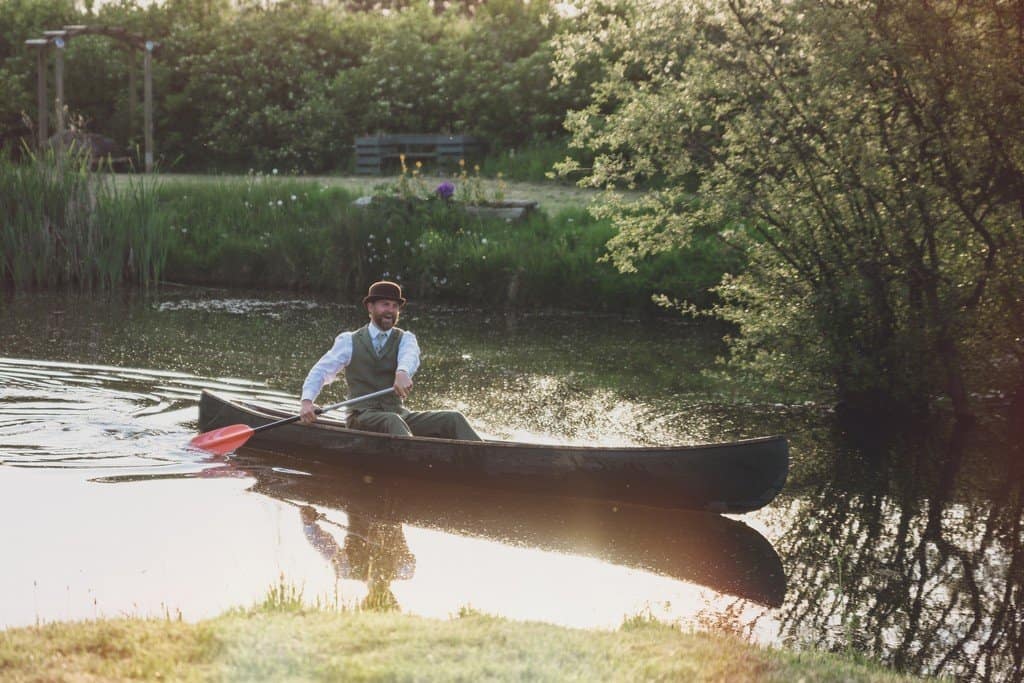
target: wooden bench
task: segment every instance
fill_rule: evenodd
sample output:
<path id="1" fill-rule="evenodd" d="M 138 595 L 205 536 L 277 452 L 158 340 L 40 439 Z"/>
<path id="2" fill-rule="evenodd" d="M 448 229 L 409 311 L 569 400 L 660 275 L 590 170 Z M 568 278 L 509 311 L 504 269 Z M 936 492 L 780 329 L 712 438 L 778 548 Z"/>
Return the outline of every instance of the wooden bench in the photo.
<path id="1" fill-rule="evenodd" d="M 389 161 L 398 161 L 403 154 L 409 166 L 417 161 L 432 162 L 439 166 L 456 166 L 460 160 L 467 160 L 478 155 L 482 149 L 480 143 L 476 138 L 467 135 L 403 134 L 391 134 L 359 137 L 355 139 L 356 161 L 356 173 L 361 174 L 380 175 Z"/>

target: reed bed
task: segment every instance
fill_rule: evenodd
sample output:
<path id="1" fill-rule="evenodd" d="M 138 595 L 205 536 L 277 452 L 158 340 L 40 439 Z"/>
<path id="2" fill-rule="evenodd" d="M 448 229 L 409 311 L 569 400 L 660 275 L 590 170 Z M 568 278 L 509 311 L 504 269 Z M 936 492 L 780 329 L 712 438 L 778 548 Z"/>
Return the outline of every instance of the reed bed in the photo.
<path id="1" fill-rule="evenodd" d="M 0 284 L 18 289 L 69 287 L 90 290 L 133 284 L 149 287 L 161 279 L 167 255 L 167 228 L 156 201 L 156 179 L 136 178 L 127 183 L 114 184 L 109 174 L 92 170 L 87 158 L 72 153 L 59 161 L 50 154 L 16 162 L 0 157 Z"/>

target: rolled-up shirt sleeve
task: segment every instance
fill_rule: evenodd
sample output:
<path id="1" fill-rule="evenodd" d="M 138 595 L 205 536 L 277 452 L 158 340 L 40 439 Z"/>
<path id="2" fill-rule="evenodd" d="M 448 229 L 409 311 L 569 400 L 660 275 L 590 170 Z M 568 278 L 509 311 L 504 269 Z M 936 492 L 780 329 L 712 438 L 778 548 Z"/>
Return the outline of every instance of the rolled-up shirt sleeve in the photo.
<path id="1" fill-rule="evenodd" d="M 414 375 L 418 368 L 420 363 L 420 350 L 417 339 L 413 333 L 405 331 L 400 339 L 398 352 L 396 372 L 403 370 L 407 372 L 410 377 Z"/>
<path id="2" fill-rule="evenodd" d="M 353 346 L 351 332 L 344 332 L 337 336 L 331 349 L 321 357 L 309 372 L 303 384 L 301 399 L 314 401 L 324 386 L 334 381 L 339 373 L 348 365 L 351 359 Z M 417 364 L 418 362 L 418 347 L 417 349 Z"/>

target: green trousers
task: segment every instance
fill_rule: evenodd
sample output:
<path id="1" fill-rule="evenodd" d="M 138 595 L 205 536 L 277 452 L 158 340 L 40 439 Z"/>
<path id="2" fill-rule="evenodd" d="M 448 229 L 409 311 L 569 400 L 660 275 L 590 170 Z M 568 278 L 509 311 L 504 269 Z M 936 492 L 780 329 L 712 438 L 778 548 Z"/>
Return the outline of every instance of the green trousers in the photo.
<path id="1" fill-rule="evenodd" d="M 350 428 L 406 436 L 412 435 L 464 440 L 479 441 L 483 440 L 459 411 L 424 411 L 399 413 L 369 409 L 348 414 L 347 424 Z"/>

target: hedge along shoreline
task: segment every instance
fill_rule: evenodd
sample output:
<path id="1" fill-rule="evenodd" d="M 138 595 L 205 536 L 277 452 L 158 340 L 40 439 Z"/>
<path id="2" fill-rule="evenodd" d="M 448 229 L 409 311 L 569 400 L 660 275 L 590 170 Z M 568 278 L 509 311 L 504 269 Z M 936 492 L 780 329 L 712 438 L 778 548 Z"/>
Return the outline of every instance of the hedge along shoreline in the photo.
<path id="1" fill-rule="evenodd" d="M 356 196 L 340 187 L 277 176 L 251 176 L 243 180 L 223 178 L 176 179 L 159 184 L 157 204 L 169 227 L 168 254 L 164 278 L 178 283 L 253 288 L 282 288 L 326 292 L 349 298 L 360 295 L 370 281 L 387 277 L 408 286 L 418 299 L 480 305 L 543 306 L 609 311 L 657 310 L 651 296 L 659 293 L 704 304 L 711 300 L 707 288 L 717 283 L 723 271 L 740 266 L 711 234 L 696 240 L 690 248 L 654 256 L 632 273 L 621 273 L 602 259 L 614 229 L 608 221 L 593 219 L 584 207 L 563 210 L 552 216 L 538 210 L 519 222 L 483 218 L 466 212 L 462 203 L 433 198 L 379 197 L 368 206 L 355 206 Z"/>
<path id="2" fill-rule="evenodd" d="M 471 6 L 457 3 L 440 13 L 424 1 L 386 10 L 355 11 L 360 3 L 108 2 L 82 5 L 71 0 L 22 0 L 0 3 L 0 119 L 0 146 L 18 151 L 19 139 L 34 140 L 33 127 L 25 122 L 25 114 L 35 117 L 36 57 L 22 42 L 65 25 L 119 26 L 160 44 L 152 62 L 157 164 L 178 170 L 239 172 L 277 168 L 310 174 L 352 169 L 354 138 L 383 132 L 474 134 L 509 172 L 520 168 L 538 178 L 539 168 L 522 169 L 522 159 L 507 159 L 508 153 L 539 148 L 543 160 L 534 166 L 565 157 L 563 120 L 567 111 L 586 105 L 588 84 L 553 84 L 553 38 L 567 22 L 553 1 L 492 0 Z M 70 119 L 110 138 L 131 155 L 143 145 L 141 125 L 132 116 L 127 85 L 133 62 L 106 37 L 82 35 L 67 43 L 64 72 Z"/>

